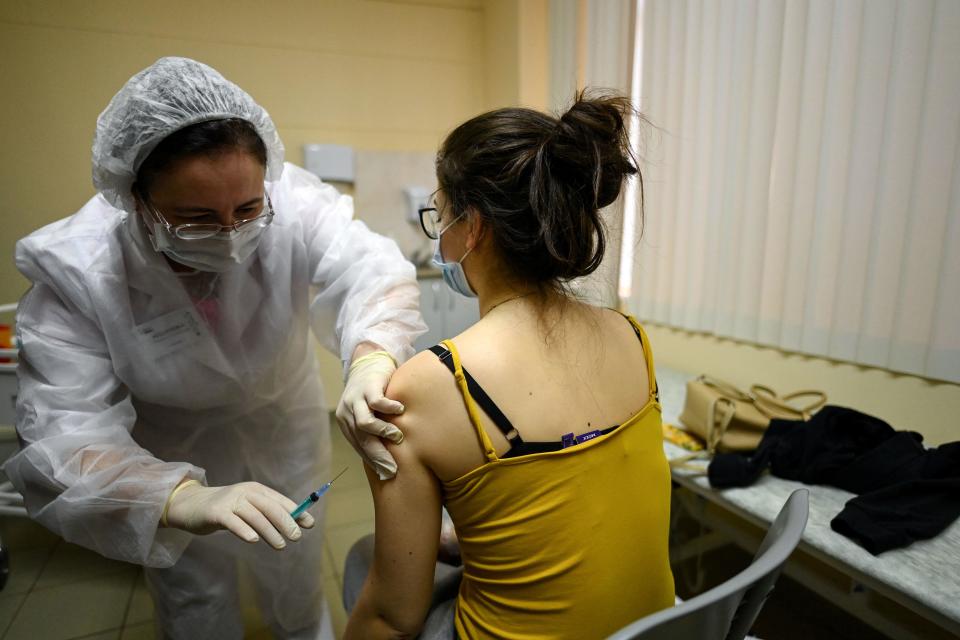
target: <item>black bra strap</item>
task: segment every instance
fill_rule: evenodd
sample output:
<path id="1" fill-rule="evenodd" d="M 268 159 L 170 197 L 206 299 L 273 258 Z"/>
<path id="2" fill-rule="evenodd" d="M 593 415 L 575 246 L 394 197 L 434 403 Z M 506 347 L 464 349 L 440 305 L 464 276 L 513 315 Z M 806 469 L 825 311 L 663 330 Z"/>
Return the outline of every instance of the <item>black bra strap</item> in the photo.
<path id="1" fill-rule="evenodd" d="M 511 447 L 522 445 L 523 441 L 519 433 L 499 408 L 466 369 L 462 369 L 469 392 L 479 407 L 487 414 L 511 445 Z M 443 364 L 453 373 L 455 368 L 451 352 L 441 345 L 430 346 L 430 351 L 437 355 Z"/>
<path id="2" fill-rule="evenodd" d="M 566 448 L 563 442 L 551 441 L 547 442 L 523 442 L 512 448 L 504 455 L 499 457 L 504 459 L 526 455 L 556 451 Z M 597 436 L 605 435 L 612 432 L 617 429 L 621 425 L 615 425 L 602 430 L 598 430 Z"/>

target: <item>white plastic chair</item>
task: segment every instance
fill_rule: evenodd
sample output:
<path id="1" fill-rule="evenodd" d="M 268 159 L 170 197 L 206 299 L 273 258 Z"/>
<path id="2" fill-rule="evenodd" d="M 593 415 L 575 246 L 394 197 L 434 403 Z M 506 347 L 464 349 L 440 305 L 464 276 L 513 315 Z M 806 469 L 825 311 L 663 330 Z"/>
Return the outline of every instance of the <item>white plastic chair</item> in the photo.
<path id="1" fill-rule="evenodd" d="M 790 495 L 765 536 L 751 564 L 739 574 L 708 591 L 672 607 L 642 618 L 611 635 L 607 640 L 743 640 L 757 617 L 761 608 L 772 591 L 783 566 L 799 542 L 807 522 L 809 491 L 799 488 Z"/>

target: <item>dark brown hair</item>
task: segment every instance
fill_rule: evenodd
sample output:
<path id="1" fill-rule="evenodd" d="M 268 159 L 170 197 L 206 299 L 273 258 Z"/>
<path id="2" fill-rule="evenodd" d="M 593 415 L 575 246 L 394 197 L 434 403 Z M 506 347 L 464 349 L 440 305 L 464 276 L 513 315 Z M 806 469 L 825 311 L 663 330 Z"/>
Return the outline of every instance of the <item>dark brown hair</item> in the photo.
<path id="1" fill-rule="evenodd" d="M 265 167 L 267 163 L 267 149 L 262 139 L 251 122 L 238 118 L 231 118 L 196 123 L 175 131 L 162 140 L 151 152 L 138 169 L 134 189 L 144 196 L 149 193 L 150 186 L 156 177 L 184 158 L 196 156 L 214 156 L 231 151 L 237 150 L 249 153 Z"/>
<path id="2" fill-rule="evenodd" d="M 636 174 L 642 180 L 629 146 L 624 118 L 633 111 L 628 99 L 611 93 L 581 92 L 569 110 L 559 117 L 524 108 L 505 108 L 482 114 L 457 127 L 442 144 L 436 160 L 438 183 L 455 216 L 471 211 L 481 216 L 492 233 L 497 247 L 511 274 L 543 290 L 561 290 L 566 282 L 592 273 L 600 264 L 605 250 L 605 230 L 598 210 L 616 201 L 626 176 Z"/>

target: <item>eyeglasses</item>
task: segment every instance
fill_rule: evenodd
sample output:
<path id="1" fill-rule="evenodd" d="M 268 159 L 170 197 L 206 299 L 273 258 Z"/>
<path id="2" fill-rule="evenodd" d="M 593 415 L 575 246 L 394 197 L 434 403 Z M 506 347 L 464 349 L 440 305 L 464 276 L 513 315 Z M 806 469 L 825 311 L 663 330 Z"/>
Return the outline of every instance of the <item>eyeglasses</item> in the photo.
<path id="1" fill-rule="evenodd" d="M 424 207 L 418 209 L 422 229 L 428 238 L 435 240 L 439 239 L 440 235 L 464 216 L 458 216 L 446 226 L 441 226 L 441 215 L 439 210 L 435 207 Z"/>
<path id="2" fill-rule="evenodd" d="M 254 228 L 262 228 L 270 225 L 275 215 L 269 195 L 265 193 L 263 203 L 259 209 L 249 217 L 245 217 L 231 225 L 222 225 L 218 223 L 189 223 L 177 225 L 171 225 L 155 207 L 145 202 L 146 206 L 157 220 L 175 237 L 185 240 L 199 240 L 212 237 L 222 232 L 237 231 Z"/>
<path id="3" fill-rule="evenodd" d="M 418 209 L 419 217 L 422 229 L 428 238 L 435 240 L 439 238 L 440 226 L 440 211 L 435 207 L 424 207 Z"/>

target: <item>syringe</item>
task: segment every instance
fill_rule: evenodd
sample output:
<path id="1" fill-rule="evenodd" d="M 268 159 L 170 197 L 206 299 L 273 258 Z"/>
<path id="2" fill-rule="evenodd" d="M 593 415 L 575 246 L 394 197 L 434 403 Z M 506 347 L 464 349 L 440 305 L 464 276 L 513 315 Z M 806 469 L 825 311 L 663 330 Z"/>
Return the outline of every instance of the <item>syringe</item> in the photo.
<path id="1" fill-rule="evenodd" d="M 318 489 L 310 494 L 290 515 L 295 519 L 316 502 L 327 492 L 335 480 L 339 478 L 348 468 L 344 468 L 341 472 L 337 474 L 334 478 L 323 485 Z"/>

